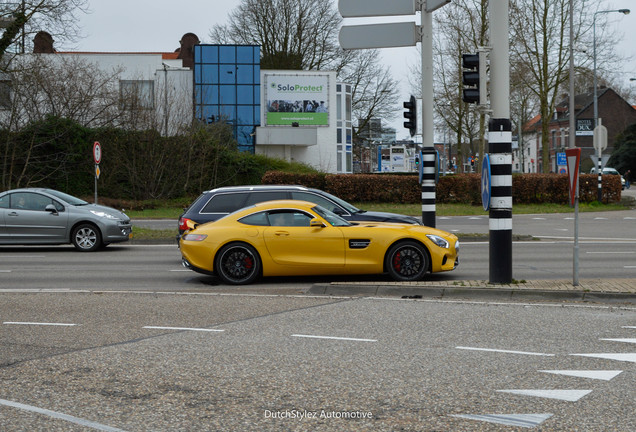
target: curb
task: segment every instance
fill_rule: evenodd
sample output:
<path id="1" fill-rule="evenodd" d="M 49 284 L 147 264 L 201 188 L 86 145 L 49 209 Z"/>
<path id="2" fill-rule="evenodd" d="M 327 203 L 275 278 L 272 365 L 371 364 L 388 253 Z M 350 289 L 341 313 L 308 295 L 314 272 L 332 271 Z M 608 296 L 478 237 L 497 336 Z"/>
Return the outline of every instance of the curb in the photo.
<path id="1" fill-rule="evenodd" d="M 581 291 L 538 290 L 507 288 L 452 287 L 406 287 L 382 285 L 359 285 L 339 283 L 335 284 L 315 284 L 305 293 L 315 295 L 338 296 L 348 295 L 359 296 L 371 296 L 398 297 L 408 299 L 463 299 L 467 298 L 485 300 L 549 300 L 611 303 L 636 304 L 636 294 L 630 293 L 595 292 Z"/>

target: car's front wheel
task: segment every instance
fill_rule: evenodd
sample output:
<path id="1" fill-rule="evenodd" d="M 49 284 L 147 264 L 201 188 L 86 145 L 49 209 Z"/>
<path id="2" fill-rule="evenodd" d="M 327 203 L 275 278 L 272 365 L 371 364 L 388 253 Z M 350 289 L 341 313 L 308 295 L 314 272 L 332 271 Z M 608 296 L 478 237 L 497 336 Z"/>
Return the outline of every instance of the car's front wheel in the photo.
<path id="1" fill-rule="evenodd" d="M 243 243 L 232 243 L 223 247 L 217 255 L 214 268 L 217 274 L 225 283 L 235 285 L 240 285 L 252 283 L 260 276 L 262 264 L 258 252 L 250 245 Z"/>
<path id="2" fill-rule="evenodd" d="M 86 223 L 76 226 L 71 235 L 71 240 L 76 249 L 83 252 L 91 252 L 96 250 L 102 245 L 101 233 L 94 225 Z"/>
<path id="3" fill-rule="evenodd" d="M 428 254 L 424 246 L 414 241 L 403 241 L 392 246 L 386 256 L 385 266 L 390 276 L 397 281 L 412 281 L 421 280 L 427 272 L 429 267 L 429 261 Z"/>

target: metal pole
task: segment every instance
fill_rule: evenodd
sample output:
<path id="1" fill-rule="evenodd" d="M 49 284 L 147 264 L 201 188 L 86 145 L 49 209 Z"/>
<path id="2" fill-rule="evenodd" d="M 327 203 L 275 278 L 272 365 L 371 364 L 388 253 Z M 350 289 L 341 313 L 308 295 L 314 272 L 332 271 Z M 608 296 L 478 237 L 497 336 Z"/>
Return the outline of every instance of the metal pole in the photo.
<path id="1" fill-rule="evenodd" d="M 95 193 L 94 198 L 94 203 L 97 204 L 98 204 L 98 200 L 97 183 L 97 174 L 98 164 L 95 164 L 94 177 L 94 189 Z"/>
<path id="2" fill-rule="evenodd" d="M 489 15 L 492 49 L 490 56 L 491 78 L 491 102 L 492 116 L 489 122 L 489 149 L 491 165 L 491 197 L 489 217 L 489 271 L 490 283 L 510 283 L 512 279 L 512 125 L 510 119 L 510 104 L 509 100 L 510 88 L 509 65 L 509 27 L 508 0 L 490 0 L 489 5 Z"/>
<path id="3" fill-rule="evenodd" d="M 422 199 L 422 221 L 425 226 L 436 227 L 436 212 L 435 157 L 433 115 L 432 108 L 434 104 L 433 87 L 433 53 L 432 30 L 432 13 L 426 12 L 425 2 L 422 2 L 421 17 L 422 79 L 422 161 L 421 160 L 423 172 L 421 189 Z"/>
<path id="4" fill-rule="evenodd" d="M 575 137 L 575 93 L 574 84 L 574 53 L 573 49 L 574 43 L 574 21 L 573 0 L 569 0 L 569 5 L 570 9 L 569 14 L 569 43 L 570 41 L 569 52 L 570 57 L 569 64 L 569 125 L 568 148 L 576 148 Z M 574 211 L 575 215 L 573 261 L 573 286 L 579 286 L 579 191 L 578 181 L 575 190 L 575 198 Z"/>

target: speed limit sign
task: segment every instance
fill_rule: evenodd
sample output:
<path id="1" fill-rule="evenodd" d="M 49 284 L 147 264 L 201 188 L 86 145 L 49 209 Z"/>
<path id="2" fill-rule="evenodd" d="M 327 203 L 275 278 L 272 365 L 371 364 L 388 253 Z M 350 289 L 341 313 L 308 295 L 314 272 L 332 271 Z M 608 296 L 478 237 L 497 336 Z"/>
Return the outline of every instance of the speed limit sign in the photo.
<path id="1" fill-rule="evenodd" d="M 93 152 L 93 153 L 95 164 L 99 164 L 101 160 L 102 154 L 101 147 L 100 143 L 96 141 L 95 143 L 94 141 Z"/>

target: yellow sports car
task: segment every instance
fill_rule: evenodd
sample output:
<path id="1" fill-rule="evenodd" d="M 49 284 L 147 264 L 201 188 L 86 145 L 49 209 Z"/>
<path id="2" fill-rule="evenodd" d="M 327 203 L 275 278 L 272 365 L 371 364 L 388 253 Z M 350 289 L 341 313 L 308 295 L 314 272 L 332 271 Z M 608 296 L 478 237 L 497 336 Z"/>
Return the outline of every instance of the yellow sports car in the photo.
<path id="1" fill-rule="evenodd" d="M 249 284 L 261 276 L 271 276 L 380 274 L 386 272 L 397 281 L 420 281 L 428 272 L 452 271 L 459 263 L 458 256 L 459 242 L 455 235 L 429 227 L 407 224 L 372 222 L 351 223 L 314 203 L 292 200 L 263 202 L 237 211 L 219 220 L 198 226 L 181 236 L 180 245 L 184 266 L 200 273 L 217 275 L 227 284 Z"/>

